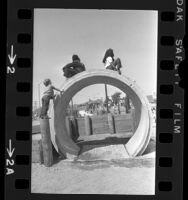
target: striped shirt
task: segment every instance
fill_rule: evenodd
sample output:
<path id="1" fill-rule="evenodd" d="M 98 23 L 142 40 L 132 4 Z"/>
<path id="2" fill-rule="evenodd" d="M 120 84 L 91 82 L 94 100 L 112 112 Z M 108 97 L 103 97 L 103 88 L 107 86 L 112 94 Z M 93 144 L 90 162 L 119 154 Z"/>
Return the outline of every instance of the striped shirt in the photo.
<path id="1" fill-rule="evenodd" d="M 53 98 L 54 94 L 54 92 L 53 88 L 54 88 L 51 84 L 47 86 L 46 86 L 43 93 L 44 96 L 49 96 Z"/>

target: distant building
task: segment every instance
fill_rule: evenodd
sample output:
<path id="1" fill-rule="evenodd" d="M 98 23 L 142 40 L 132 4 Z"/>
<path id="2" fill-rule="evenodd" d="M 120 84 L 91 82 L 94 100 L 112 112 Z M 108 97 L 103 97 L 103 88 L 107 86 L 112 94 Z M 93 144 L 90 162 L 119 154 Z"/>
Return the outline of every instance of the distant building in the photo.
<path id="1" fill-rule="evenodd" d="M 156 97 L 155 99 L 153 95 L 147 95 L 147 100 L 148 98 L 149 103 L 154 104 L 152 103 L 156 103 Z"/>
<path id="2" fill-rule="evenodd" d="M 156 122 L 156 97 L 153 95 L 147 95 L 147 98 L 150 104 L 152 113 L 153 115 L 154 122 Z"/>

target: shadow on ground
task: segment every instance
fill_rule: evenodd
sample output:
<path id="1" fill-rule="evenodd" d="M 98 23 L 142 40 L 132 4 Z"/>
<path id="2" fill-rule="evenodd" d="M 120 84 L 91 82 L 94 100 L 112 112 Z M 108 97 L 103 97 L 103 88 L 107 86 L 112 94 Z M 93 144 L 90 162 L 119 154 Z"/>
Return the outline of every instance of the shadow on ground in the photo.
<path id="1" fill-rule="evenodd" d="M 107 160 L 105 159 L 103 160 L 101 154 L 101 160 L 94 160 L 99 158 L 94 154 L 92 156 L 89 152 L 93 149 L 95 149 L 103 147 L 107 147 L 111 145 L 114 145 L 114 149 L 116 144 L 117 145 L 126 144 L 130 138 L 131 137 L 114 137 L 114 136 L 99 138 L 101 139 L 96 139 L 94 135 L 93 139 L 92 137 L 87 137 L 90 139 L 81 139 L 77 141 L 78 146 L 80 146 L 81 150 L 81 154 L 85 154 L 84 157 L 84 163 L 85 165 L 89 164 L 89 165 L 93 164 L 103 162 L 101 163 L 103 164 L 98 166 L 103 167 L 110 165 L 108 164 L 113 165 L 124 166 L 129 167 L 129 164 L 131 167 L 136 166 L 145 166 L 145 165 L 149 166 L 153 166 L 154 162 L 153 161 L 154 159 L 147 156 L 150 155 L 155 152 L 156 146 L 156 142 L 154 138 L 151 138 L 149 143 L 146 149 L 142 155 L 138 157 L 129 159 L 128 158 L 122 159 L 116 158 L 118 159 L 111 159 Z M 58 153 L 54 150 L 54 163 L 57 163 L 62 160 L 66 160 L 66 159 L 65 155 L 60 157 Z M 78 163 L 79 165 L 80 159 L 76 158 L 72 160 L 72 163 Z M 109 153 L 109 159 L 112 152 L 106 152 L 106 153 L 107 158 Z M 144 160 L 143 158 L 146 156 L 148 158 Z M 126 160 L 126 162 L 123 161 Z M 88 155 L 87 154 L 88 151 Z"/>
<path id="2" fill-rule="evenodd" d="M 112 137 L 108 137 L 102 140 L 98 140 L 86 141 L 82 141 L 76 144 L 82 149 L 83 149 L 82 153 L 89 150 L 96 148 L 102 147 L 103 146 L 122 144 L 126 144 L 130 138 L 122 138 Z M 87 148 L 84 149 L 83 147 L 86 146 L 87 144 Z"/>
<path id="3" fill-rule="evenodd" d="M 115 137 L 111 136 L 109 137 L 105 137 L 101 139 L 95 139 L 95 138 L 92 140 L 85 139 L 81 139 L 77 141 L 77 145 L 83 150 L 80 152 L 84 153 L 82 152 L 88 151 L 95 148 L 99 148 L 103 146 L 113 145 L 122 144 L 126 144 L 128 142 L 132 135 L 130 134 L 125 137 L 119 136 L 121 137 Z M 149 143 L 146 149 L 143 154 L 144 155 L 154 152 L 156 148 L 156 142 L 154 138 L 151 138 Z M 87 148 L 82 148 L 85 146 L 87 146 Z"/>

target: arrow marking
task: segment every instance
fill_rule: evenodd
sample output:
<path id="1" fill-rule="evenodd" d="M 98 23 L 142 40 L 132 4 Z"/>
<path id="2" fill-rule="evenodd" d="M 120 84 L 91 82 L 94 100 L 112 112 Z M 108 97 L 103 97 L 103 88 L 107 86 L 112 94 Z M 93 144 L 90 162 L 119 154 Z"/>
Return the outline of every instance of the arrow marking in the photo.
<path id="1" fill-rule="evenodd" d="M 16 53 L 14 56 L 13 51 L 13 45 L 11 45 L 11 54 L 8 54 L 9 59 L 11 64 L 13 64 L 16 57 Z"/>
<path id="2" fill-rule="evenodd" d="M 7 148 L 7 152 L 10 158 L 11 157 L 12 157 L 13 154 L 15 150 L 15 148 L 12 149 L 12 142 L 10 138 L 9 141 L 9 148 Z"/>

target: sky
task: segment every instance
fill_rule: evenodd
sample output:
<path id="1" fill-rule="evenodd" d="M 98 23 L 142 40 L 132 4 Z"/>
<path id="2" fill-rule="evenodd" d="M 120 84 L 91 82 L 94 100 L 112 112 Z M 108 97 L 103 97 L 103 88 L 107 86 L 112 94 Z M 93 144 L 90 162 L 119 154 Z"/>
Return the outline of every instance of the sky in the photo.
<path id="1" fill-rule="evenodd" d="M 156 93 L 157 81 L 157 45 L 158 15 L 157 11 L 129 10 L 103 10 L 63 9 L 34 9 L 34 35 L 33 68 L 33 101 L 38 101 L 39 99 L 38 89 L 40 86 L 40 98 L 42 95 L 43 86 L 42 81 L 46 78 L 50 78 L 54 86 L 59 87 L 62 85 L 65 80 L 62 70 L 63 66 L 70 62 L 73 54 L 78 54 L 81 60 L 85 65 L 87 69 L 104 69 L 104 65 L 102 61 L 106 49 L 111 48 L 114 50 L 115 58 L 118 57 L 122 60 L 122 74 L 136 81 L 136 82 L 145 93 L 147 95 Z M 104 85 L 94 85 L 85 88 L 74 97 L 77 103 L 85 102 L 87 98 L 91 97 L 95 98 L 104 96 Z M 115 90 L 111 87 L 108 88 L 109 93 L 113 93 Z"/>

